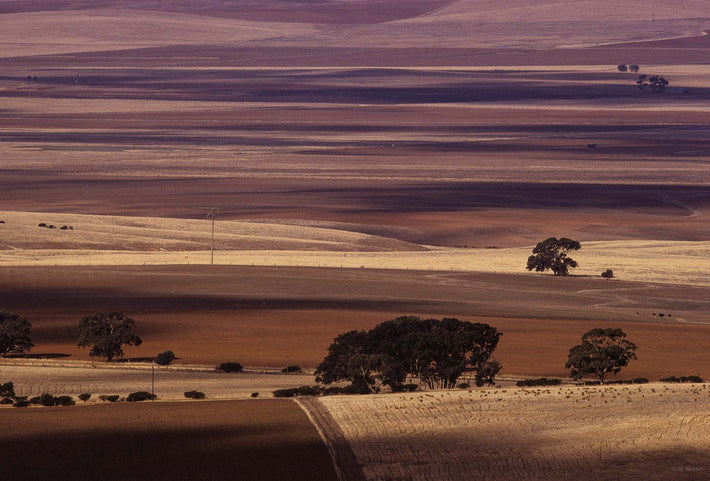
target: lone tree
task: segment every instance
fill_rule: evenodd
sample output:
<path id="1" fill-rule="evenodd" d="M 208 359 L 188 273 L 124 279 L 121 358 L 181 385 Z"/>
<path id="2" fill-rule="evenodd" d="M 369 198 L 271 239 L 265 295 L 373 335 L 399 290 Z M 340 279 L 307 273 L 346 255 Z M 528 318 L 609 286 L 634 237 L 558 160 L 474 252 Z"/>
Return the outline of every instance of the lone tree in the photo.
<path id="1" fill-rule="evenodd" d="M 637 345 L 625 339 L 626 335 L 621 329 L 606 328 L 608 329 L 597 328 L 589 331 L 582 336 L 582 343 L 570 349 L 565 367 L 570 369 L 570 374 L 572 378 L 578 379 L 585 375 L 595 375 L 603 385 L 607 375 L 611 373 L 615 375 L 633 359 L 636 359 Z"/>
<path id="2" fill-rule="evenodd" d="M 533 270 L 540 272 L 551 269 L 555 276 L 563 276 L 568 275 L 570 267 L 575 269 L 578 264 L 571 258 L 567 256 L 567 252 L 575 250 L 579 250 L 581 246 L 579 242 L 571 239 L 551 237 L 537 244 L 527 262 L 527 270 Z"/>
<path id="3" fill-rule="evenodd" d="M 21 353 L 30 350 L 34 345 L 31 341 L 31 323 L 24 318 L 15 313 L 0 311 L 0 355 L 5 356 L 12 353 Z"/>
<path id="4" fill-rule="evenodd" d="M 105 356 L 107 361 L 112 361 L 115 356 L 120 356 L 124 354 L 122 347 L 124 345 L 139 346 L 142 342 L 141 338 L 133 332 L 135 321 L 121 312 L 106 313 L 102 312 L 89 316 L 84 316 L 79 323 L 79 332 L 78 347 L 92 346 L 90 356 Z"/>
<path id="5" fill-rule="evenodd" d="M 467 322 L 452 318 L 436 319 L 423 319 L 413 316 L 405 316 L 384 322 L 369 331 L 351 331 L 337 336 L 328 350 L 328 354 L 316 370 L 317 381 L 326 384 L 346 380 L 351 382 L 355 391 L 365 393 L 378 391 L 383 384 L 396 389 L 407 381 L 425 383 L 430 389 L 454 387 L 458 378 L 466 371 L 475 371 L 477 384 L 491 383 L 500 368 L 500 364 L 489 361 L 501 335 L 496 329 L 486 324 Z"/>

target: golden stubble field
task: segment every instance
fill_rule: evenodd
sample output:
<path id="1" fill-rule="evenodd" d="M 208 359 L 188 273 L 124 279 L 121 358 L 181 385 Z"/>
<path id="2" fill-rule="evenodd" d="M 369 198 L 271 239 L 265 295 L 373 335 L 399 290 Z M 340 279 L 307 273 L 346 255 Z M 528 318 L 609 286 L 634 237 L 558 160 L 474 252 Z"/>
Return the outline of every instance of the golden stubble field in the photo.
<path id="1" fill-rule="evenodd" d="M 327 397 L 320 400 L 350 444 L 368 480 L 437 480 L 441 479 L 550 480 L 594 479 L 599 480 L 695 480 L 708 479 L 710 436 L 710 391 L 707 385 L 682 385 L 650 384 L 644 385 L 579 387 L 511 388 L 384 395 Z"/>

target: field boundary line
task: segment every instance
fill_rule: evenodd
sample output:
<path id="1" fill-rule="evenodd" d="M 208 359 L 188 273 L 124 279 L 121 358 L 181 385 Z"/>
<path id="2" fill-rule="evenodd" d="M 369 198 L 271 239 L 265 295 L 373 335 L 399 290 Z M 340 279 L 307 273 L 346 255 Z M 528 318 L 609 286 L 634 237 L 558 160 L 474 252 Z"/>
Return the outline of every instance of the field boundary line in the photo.
<path id="1" fill-rule="evenodd" d="M 352 449 L 344 434 L 325 406 L 314 397 L 301 397 L 293 399 L 302 409 L 316 429 L 326 445 L 336 472 L 339 481 L 367 481 Z"/>

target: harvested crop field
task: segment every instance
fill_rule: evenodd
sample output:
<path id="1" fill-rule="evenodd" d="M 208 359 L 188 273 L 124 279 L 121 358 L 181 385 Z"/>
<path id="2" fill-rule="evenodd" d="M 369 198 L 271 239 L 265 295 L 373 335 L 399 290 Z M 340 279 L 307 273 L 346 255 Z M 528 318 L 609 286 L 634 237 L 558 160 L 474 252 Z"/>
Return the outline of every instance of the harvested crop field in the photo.
<path id="1" fill-rule="evenodd" d="M 144 480 L 214 480 L 237 479 L 260 480 L 337 480 L 336 475 L 325 447 L 316 430 L 298 405 L 288 400 L 257 400 L 253 401 L 213 401 L 181 403 L 125 403 L 56 408 L 0 409 L 0 447 L 4 479 L 35 481 L 51 479 L 66 480 L 95 475 L 109 481 Z"/>
<path id="2" fill-rule="evenodd" d="M 325 397 L 320 400 L 350 445 L 368 481 L 470 479 L 518 480 L 522 479 L 567 480 L 591 479 L 600 480 L 706 480 L 710 469 L 710 390 L 707 385 L 649 385 L 575 387 L 490 389 L 470 391 L 454 391 L 386 395 Z"/>
<path id="3" fill-rule="evenodd" d="M 124 398 L 132 392 L 141 391 L 153 392 L 161 400 L 185 400 L 184 392 L 197 391 L 204 393 L 207 399 L 214 400 L 251 398 L 255 392 L 259 398 L 270 398 L 274 390 L 314 383 L 312 374 L 300 373 L 281 373 L 277 370 L 250 368 L 243 372 L 235 373 L 218 372 L 206 366 L 177 365 L 168 367 L 152 366 L 149 361 L 112 363 L 72 361 L 59 358 L 51 360 L 0 359 L 0 382 L 13 381 L 15 393 L 19 396 L 32 397 L 47 393 L 77 397 L 80 393 L 88 393 L 92 395 L 89 403 L 97 402 L 100 395 L 118 395 Z"/>

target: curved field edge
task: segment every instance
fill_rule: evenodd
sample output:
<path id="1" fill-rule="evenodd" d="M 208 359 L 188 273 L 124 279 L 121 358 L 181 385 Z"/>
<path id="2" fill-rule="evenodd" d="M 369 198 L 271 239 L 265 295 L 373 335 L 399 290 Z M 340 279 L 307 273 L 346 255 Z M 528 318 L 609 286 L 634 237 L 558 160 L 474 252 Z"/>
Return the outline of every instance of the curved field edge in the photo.
<path id="1" fill-rule="evenodd" d="M 368 480 L 496 479 L 501 480 L 537 479 L 556 480 L 589 479 L 706 479 L 710 456 L 710 390 L 707 385 L 673 385 L 652 384 L 632 387 L 607 386 L 450 391 L 389 395 L 327 397 L 321 400 L 349 442 Z"/>
<path id="2" fill-rule="evenodd" d="M 181 403 L 125 403 L 57 408 L 0 409 L 0 447 L 3 453 L 3 475 L 8 479 L 38 480 L 53 479 L 75 479 L 83 474 L 98 473 L 105 480 L 162 480 L 189 479 L 212 480 L 237 479 L 322 480 L 333 481 L 337 479 L 323 442 L 303 411 L 291 400 L 257 400 L 253 401 L 216 401 Z"/>

